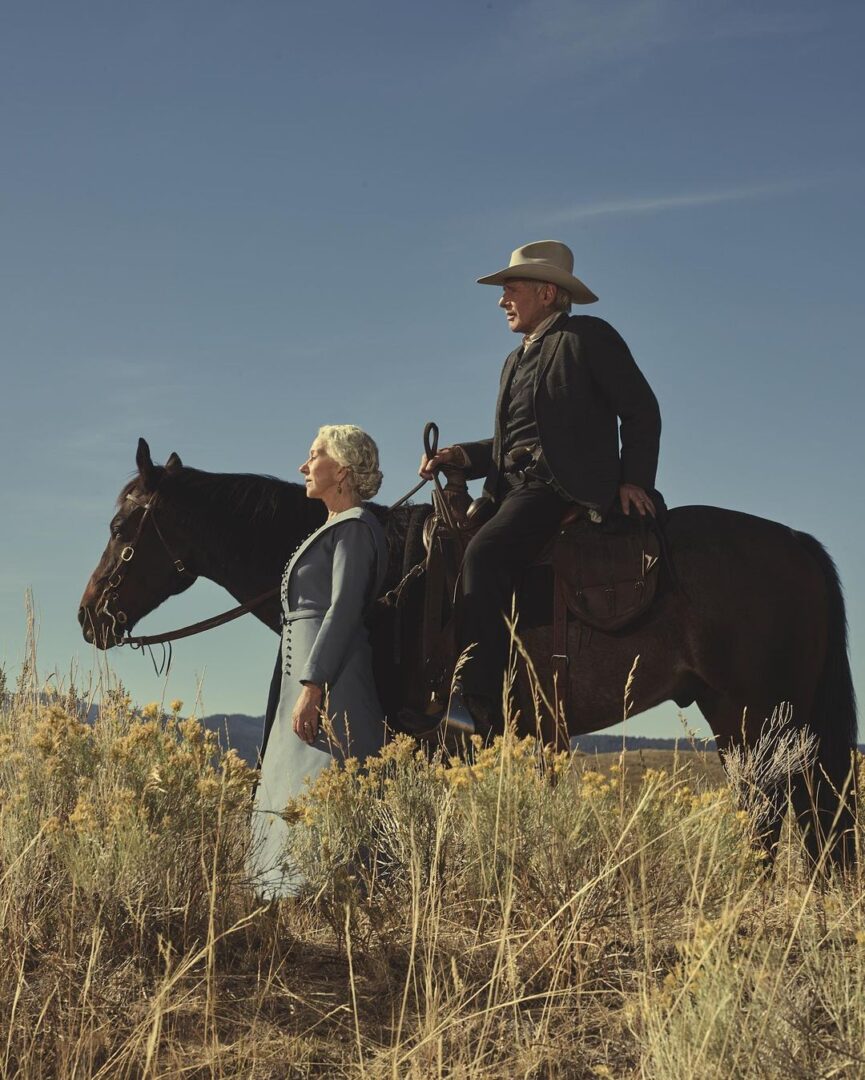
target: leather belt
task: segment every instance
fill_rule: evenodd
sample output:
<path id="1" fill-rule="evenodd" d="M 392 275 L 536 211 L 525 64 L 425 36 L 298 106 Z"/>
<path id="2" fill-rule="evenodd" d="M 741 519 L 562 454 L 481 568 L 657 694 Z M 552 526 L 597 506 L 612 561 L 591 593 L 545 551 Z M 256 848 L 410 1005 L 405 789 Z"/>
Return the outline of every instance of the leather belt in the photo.
<path id="1" fill-rule="evenodd" d="M 283 625 L 299 620 L 318 617 L 323 619 L 328 609 L 310 608 L 304 608 L 284 613 L 283 620 Z"/>

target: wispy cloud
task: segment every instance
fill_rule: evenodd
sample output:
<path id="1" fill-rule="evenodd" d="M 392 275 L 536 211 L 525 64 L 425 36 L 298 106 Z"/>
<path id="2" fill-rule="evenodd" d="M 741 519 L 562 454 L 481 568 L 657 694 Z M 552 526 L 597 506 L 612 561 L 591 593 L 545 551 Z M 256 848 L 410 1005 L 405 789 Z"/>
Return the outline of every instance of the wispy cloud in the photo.
<path id="1" fill-rule="evenodd" d="M 554 63 L 565 60 L 591 70 L 629 58 L 645 58 L 648 52 L 671 45 L 693 45 L 702 42 L 788 36 L 812 32 L 819 28 L 821 16 L 818 11 L 802 7 L 792 10 L 787 6 L 770 3 L 761 8 L 736 0 L 716 6 L 694 5 L 688 0 L 591 0 L 531 0 L 513 7 L 500 42 L 503 49 L 514 48 L 521 56 L 520 70 L 524 74 L 538 68 L 525 59 L 543 58 L 541 70 L 547 78 Z"/>
<path id="2" fill-rule="evenodd" d="M 785 180 L 773 182 L 655 196 L 636 196 L 598 200 L 561 209 L 545 216 L 544 221 L 549 224 L 559 224 L 606 216 L 619 216 L 668 212 L 676 210 L 763 199 L 808 189 L 814 186 L 814 182 L 802 180 Z"/>

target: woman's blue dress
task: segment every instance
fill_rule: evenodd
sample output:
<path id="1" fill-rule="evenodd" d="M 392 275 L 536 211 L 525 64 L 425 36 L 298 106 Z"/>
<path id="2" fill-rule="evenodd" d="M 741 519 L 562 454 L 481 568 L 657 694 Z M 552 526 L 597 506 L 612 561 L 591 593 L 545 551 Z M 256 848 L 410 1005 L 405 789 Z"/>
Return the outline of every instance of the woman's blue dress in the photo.
<path id="1" fill-rule="evenodd" d="M 266 745 L 253 807 L 251 869 L 256 889 L 266 898 L 295 893 L 302 882 L 284 862 L 288 827 L 281 814 L 289 800 L 301 794 L 309 782 L 336 760 L 351 756 L 362 760 L 379 752 L 385 738 L 384 718 L 373 679 L 372 659 L 366 620 L 371 606 L 381 589 L 387 566 L 387 543 L 382 529 L 372 512 L 357 506 L 330 519 L 301 545 L 287 565 L 283 579 L 282 679 L 278 709 Z M 306 744 L 292 729 L 292 713 L 304 681 L 325 686 L 324 706 L 330 723 L 320 725 L 314 744 Z"/>

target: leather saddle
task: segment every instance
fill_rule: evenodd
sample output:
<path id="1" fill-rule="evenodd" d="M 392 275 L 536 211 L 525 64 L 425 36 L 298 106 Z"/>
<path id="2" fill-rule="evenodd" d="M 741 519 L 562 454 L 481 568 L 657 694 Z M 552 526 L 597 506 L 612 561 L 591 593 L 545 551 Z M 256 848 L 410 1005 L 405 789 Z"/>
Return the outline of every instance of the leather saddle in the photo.
<path id="1" fill-rule="evenodd" d="M 568 659 L 568 625 L 570 617 L 588 629 L 612 634 L 625 629 L 648 610 L 656 594 L 662 547 L 654 519 L 635 519 L 613 512 L 601 523 L 583 507 L 573 506 L 565 514 L 560 528 L 538 561 L 552 566 L 552 617 L 554 666 L 559 669 L 561 686 Z M 469 541 L 487 518 L 483 507 L 471 503 L 462 471 L 446 469 L 447 485 L 433 495 L 434 512 L 425 520 L 424 532 L 426 586 L 424 600 L 422 638 L 424 712 L 433 716 L 445 707 L 457 658 L 455 625 L 459 599 L 459 576 L 462 559 Z"/>

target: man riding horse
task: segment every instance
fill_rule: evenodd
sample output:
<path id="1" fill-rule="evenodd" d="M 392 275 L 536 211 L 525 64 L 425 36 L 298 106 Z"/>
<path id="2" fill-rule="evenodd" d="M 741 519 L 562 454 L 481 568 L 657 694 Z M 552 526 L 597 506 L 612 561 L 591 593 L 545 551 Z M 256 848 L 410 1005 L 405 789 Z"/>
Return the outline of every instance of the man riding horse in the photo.
<path id="1" fill-rule="evenodd" d="M 502 286 L 500 305 L 513 332 L 522 334 L 522 343 L 504 360 L 492 438 L 452 445 L 421 461 L 420 475 L 428 480 L 439 467 L 464 469 L 468 479 L 485 478 L 483 495 L 489 517 L 468 544 L 462 569 L 462 596 L 458 634 L 460 651 L 472 646 L 459 673 L 446 717 L 460 726 L 473 723 L 480 731 L 501 730 L 503 676 L 507 653 L 507 616 L 517 576 L 540 553 L 570 508 L 577 507 L 596 525 L 612 512 L 656 514 L 653 498 L 661 425 L 658 401 L 620 335 L 604 320 L 590 316 L 570 316 L 571 304 L 592 304 L 598 297 L 573 275 L 573 253 L 564 243 L 544 240 L 515 249 L 507 268 L 477 281 L 481 284 Z"/>

